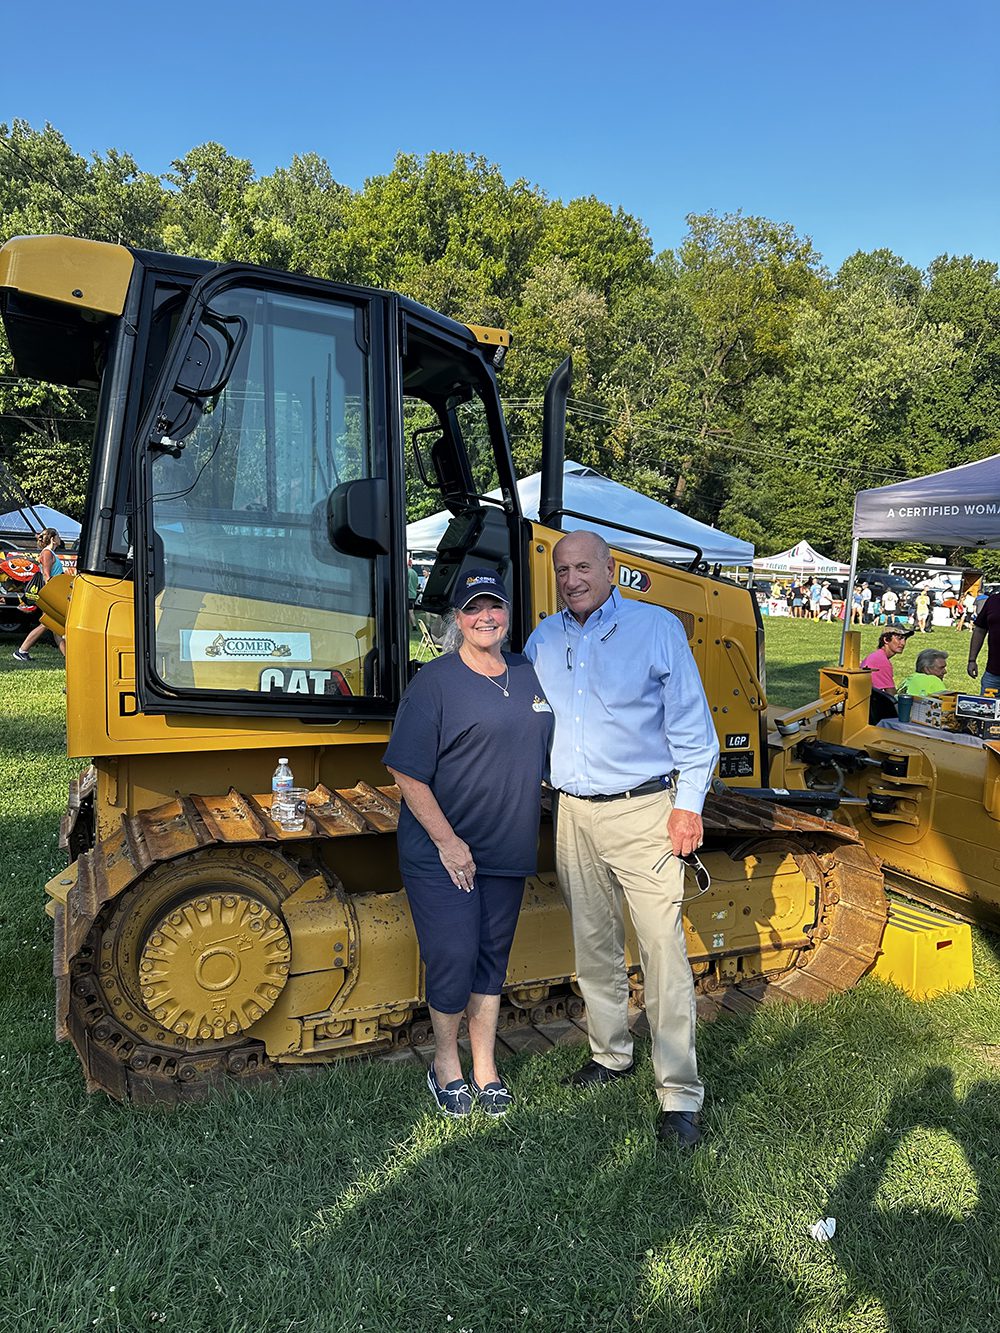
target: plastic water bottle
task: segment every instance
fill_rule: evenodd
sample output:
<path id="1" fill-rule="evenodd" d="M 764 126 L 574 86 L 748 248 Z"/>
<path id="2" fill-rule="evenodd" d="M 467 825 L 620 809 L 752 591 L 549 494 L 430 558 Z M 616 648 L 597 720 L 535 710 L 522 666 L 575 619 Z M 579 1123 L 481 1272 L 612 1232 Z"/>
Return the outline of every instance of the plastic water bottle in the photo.
<path id="1" fill-rule="evenodd" d="M 280 757 L 277 767 L 272 777 L 272 796 L 271 817 L 277 822 L 283 825 L 288 816 L 286 795 L 294 785 L 294 778 L 287 757 Z"/>

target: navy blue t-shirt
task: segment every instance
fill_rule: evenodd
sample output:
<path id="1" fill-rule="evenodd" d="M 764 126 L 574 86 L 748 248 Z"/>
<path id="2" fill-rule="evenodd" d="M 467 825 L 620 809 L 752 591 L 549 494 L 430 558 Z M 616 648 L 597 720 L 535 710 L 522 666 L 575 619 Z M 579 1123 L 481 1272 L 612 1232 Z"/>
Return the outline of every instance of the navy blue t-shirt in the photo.
<path id="1" fill-rule="evenodd" d="M 501 693 L 505 677 L 487 678 L 468 667 L 457 653 L 447 653 L 422 667 L 403 694 L 383 764 L 428 785 L 457 836 L 467 843 L 480 873 L 521 877 L 535 873 L 541 786 L 554 719 L 531 664 L 521 654 L 503 654 L 509 667 L 508 698 Z M 442 873 L 437 847 L 403 802 L 397 837 L 403 877 Z"/>

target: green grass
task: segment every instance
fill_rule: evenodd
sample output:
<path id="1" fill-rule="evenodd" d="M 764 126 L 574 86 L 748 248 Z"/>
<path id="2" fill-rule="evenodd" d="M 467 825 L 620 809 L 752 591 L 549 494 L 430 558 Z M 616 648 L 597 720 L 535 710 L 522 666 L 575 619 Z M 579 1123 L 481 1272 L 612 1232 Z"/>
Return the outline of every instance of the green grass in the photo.
<path id="1" fill-rule="evenodd" d="M 765 617 L 767 673 L 767 691 L 769 702 L 795 708 L 818 697 L 817 670 L 838 661 L 842 628 L 840 624 Z M 972 682 L 966 673 L 970 633 L 944 628 L 912 635 L 903 653 L 893 659 L 897 685 L 915 670 L 916 657 L 925 647 L 939 649 L 949 654 L 948 668 L 942 689 L 978 692 L 978 682 Z M 862 658 L 876 648 L 880 628 L 866 625 L 862 630 Z M 985 649 L 980 654 L 979 664 L 981 671 L 985 666 Z"/>
<path id="2" fill-rule="evenodd" d="M 999 1138 L 1000 968 L 992 938 L 976 937 L 977 991 L 920 1005 L 872 980 L 820 1007 L 778 1006 L 700 1029 L 700 1059 L 708 1089 L 706 1146 L 689 1160 L 651 1140 L 654 1106 L 648 1060 L 636 1079 L 587 1096 L 570 1093 L 558 1081 L 582 1058 L 579 1047 L 520 1057 L 509 1066 L 520 1105 L 503 1123 L 449 1123 L 433 1118 L 419 1069 L 352 1061 L 254 1093 L 241 1091 L 181 1110 L 134 1110 L 85 1093 L 74 1054 L 51 1043 L 50 931 L 40 885 L 62 862 L 55 842 L 69 764 L 63 757 L 61 665 L 54 651 L 39 651 L 40 667 L 22 670 L 0 655 L 6 879 L 2 901 L 0 1027 L 0 1330 L 175 1329 L 190 1333 L 291 1333 L 365 1328 L 383 1333 L 632 1330 L 721 1333 L 985 1333 L 998 1327 Z M 831 626 L 769 625 L 772 695 L 779 677 L 786 702 L 815 695 L 796 661 L 826 660 Z M 831 1245 L 813 1243 L 807 1227 L 828 1213 L 839 1220 Z"/>

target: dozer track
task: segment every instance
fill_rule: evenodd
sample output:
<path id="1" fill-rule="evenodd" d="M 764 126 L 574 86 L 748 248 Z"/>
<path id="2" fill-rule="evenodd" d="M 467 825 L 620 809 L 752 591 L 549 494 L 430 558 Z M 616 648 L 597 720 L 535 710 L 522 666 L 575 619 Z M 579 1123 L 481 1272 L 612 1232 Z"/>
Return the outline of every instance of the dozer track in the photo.
<path id="1" fill-rule="evenodd" d="M 185 1101 L 228 1081 L 273 1077 L 275 1066 L 253 1028 L 278 1005 L 294 970 L 290 937 L 306 922 L 306 938 L 346 969 L 343 994 L 352 988 L 362 967 L 355 907 L 368 895 L 347 895 L 318 857 L 319 844 L 341 837 L 375 837 L 395 831 L 399 813 L 399 789 L 362 784 L 333 792 L 320 785 L 310 795 L 305 830 L 287 834 L 270 819 L 269 797 L 240 794 L 180 797 L 121 819 L 116 832 L 92 845 L 94 783 L 91 769 L 73 782 L 61 840 L 75 860 L 47 885 L 53 917 L 57 1039 L 73 1041 L 91 1089 L 136 1102 Z M 815 909 L 799 937 L 787 943 L 779 971 L 744 974 L 740 952 L 706 943 L 685 916 L 696 986 L 712 1007 L 736 1009 L 777 1000 L 817 1001 L 854 985 L 875 961 L 888 912 L 881 869 L 851 828 L 783 807 L 763 804 L 732 792 L 706 800 L 704 860 L 710 864 L 793 862 L 812 891 Z M 354 1054 L 379 1054 L 430 1040 L 426 1013 L 410 1008 L 377 1014 L 359 1039 L 345 1036 L 343 1023 L 314 1024 L 313 1062 Z M 504 999 L 500 1032 L 582 1017 L 583 1006 L 570 975 L 522 984 Z M 221 997 L 192 1009 L 176 979 L 197 972 L 197 992 Z M 633 968 L 633 991 L 641 1004 L 641 975 Z"/>

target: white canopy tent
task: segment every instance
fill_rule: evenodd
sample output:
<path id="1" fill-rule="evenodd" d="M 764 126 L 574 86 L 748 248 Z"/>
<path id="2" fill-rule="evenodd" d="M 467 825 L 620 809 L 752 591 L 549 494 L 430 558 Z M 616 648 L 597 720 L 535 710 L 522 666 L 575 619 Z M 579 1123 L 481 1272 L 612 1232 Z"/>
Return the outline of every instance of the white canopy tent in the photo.
<path id="1" fill-rule="evenodd" d="M 854 507 L 853 538 L 848 595 L 852 594 L 856 573 L 860 538 L 878 538 L 895 541 L 911 541 L 957 547 L 1000 548 L 1000 454 L 988 458 L 935 473 L 857 493 Z M 839 660 L 844 661 L 847 626 L 846 617 Z"/>
<path id="2" fill-rule="evenodd" d="M 819 577 L 846 577 L 850 570 L 849 566 L 830 559 L 815 550 L 808 541 L 803 540 L 787 550 L 770 557 L 759 557 L 753 561 L 754 571 L 794 574 Z"/>
<path id="3" fill-rule="evenodd" d="M 746 566 L 753 562 L 754 546 L 626 487 L 575 461 L 565 460 L 564 503 L 567 508 L 662 535 L 662 541 L 603 526 L 599 522 L 565 516 L 561 522 L 565 531 L 588 529 L 598 532 L 610 545 L 669 563 L 688 563 L 692 557 L 691 546 L 701 549 L 703 558 L 711 565 Z M 411 551 L 435 551 L 452 515 L 446 510 L 407 525 L 407 548 Z M 538 520 L 542 473 L 536 473 L 517 482 L 523 514 L 530 519 Z M 491 498 L 501 499 L 500 489 L 489 492 Z M 670 545 L 671 538 L 687 545 Z"/>

